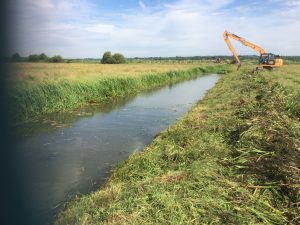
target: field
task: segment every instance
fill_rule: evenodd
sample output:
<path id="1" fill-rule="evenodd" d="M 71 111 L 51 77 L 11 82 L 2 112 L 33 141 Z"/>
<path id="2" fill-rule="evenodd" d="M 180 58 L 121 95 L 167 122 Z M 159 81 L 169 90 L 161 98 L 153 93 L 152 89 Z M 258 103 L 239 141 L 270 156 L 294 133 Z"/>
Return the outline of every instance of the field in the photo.
<path id="1" fill-rule="evenodd" d="M 142 152 L 135 154 L 116 168 L 108 181 L 100 190 L 85 196 L 81 196 L 69 203 L 56 220 L 56 224 L 245 224 L 300 224 L 300 218 L 300 113 L 300 64 L 291 64 L 272 72 L 266 71 L 255 72 L 252 65 L 245 65 L 241 70 L 224 74 L 215 87 L 209 91 L 204 99 L 194 106 L 190 112 L 173 126 L 163 132 Z"/>
<path id="2" fill-rule="evenodd" d="M 58 82 L 67 80 L 72 81 L 83 81 L 111 77 L 135 77 L 148 74 L 152 74 L 163 73 L 171 71 L 180 71 L 192 69 L 198 66 L 203 66 L 208 65 L 207 63 L 195 62 L 191 64 L 181 63 L 183 64 L 175 63 L 142 63 L 120 64 L 111 65 L 107 64 L 95 64 L 73 63 L 56 63 L 58 64 L 50 63 L 14 63 L 10 64 L 10 74 L 9 81 L 19 85 L 37 85 L 44 82 Z"/>
<path id="3" fill-rule="evenodd" d="M 22 63 L 13 63 L 10 68 L 11 72 L 7 82 L 10 84 L 10 94 L 11 110 L 15 116 L 15 121 L 27 121 L 45 114 L 73 109 L 84 104 L 99 102 L 127 94 L 149 89 L 191 78 L 206 73 L 216 72 L 223 73 L 228 70 L 228 65 L 210 65 L 206 63 L 176 64 L 162 64 L 136 63 L 117 65 L 89 64 L 72 64 Z"/>

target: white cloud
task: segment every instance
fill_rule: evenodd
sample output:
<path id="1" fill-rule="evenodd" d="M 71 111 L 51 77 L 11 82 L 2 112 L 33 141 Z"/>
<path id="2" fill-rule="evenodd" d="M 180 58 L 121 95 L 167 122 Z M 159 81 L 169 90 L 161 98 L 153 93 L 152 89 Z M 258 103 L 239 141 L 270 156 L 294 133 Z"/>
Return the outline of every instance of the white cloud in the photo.
<path id="1" fill-rule="evenodd" d="M 19 10 L 20 19 L 15 34 L 19 39 L 21 44 L 12 51 L 17 51 L 24 55 L 43 52 L 50 54 L 60 54 L 66 57 L 100 57 L 104 51 L 108 50 L 122 52 L 127 56 L 155 56 L 200 55 L 230 54 L 222 38 L 222 33 L 226 29 L 262 46 L 267 51 L 283 55 L 299 55 L 300 49 L 300 5 L 294 4 L 299 1 L 267 0 L 270 5 L 285 4 L 285 9 L 275 9 L 258 14 L 255 8 L 255 2 L 250 6 L 244 6 L 228 7 L 234 0 L 181 0 L 171 4 L 166 4 L 159 8 L 142 10 L 137 9 L 124 12 L 113 12 L 105 13 L 96 11 L 94 6 L 86 0 L 66 0 L 58 1 L 44 0 L 36 4 L 31 0 L 22 0 L 23 4 Z M 233 42 L 239 54 L 256 54 L 253 50 Z M 139 2 L 140 8 L 145 8 L 143 4 L 143 0 Z"/>
<path id="2" fill-rule="evenodd" d="M 86 28 L 87 31 L 101 34 L 106 35 L 111 35 L 116 34 L 117 29 L 116 28 L 114 25 L 108 24 L 102 24 L 98 23 L 100 24 L 95 24 L 90 26 Z"/>

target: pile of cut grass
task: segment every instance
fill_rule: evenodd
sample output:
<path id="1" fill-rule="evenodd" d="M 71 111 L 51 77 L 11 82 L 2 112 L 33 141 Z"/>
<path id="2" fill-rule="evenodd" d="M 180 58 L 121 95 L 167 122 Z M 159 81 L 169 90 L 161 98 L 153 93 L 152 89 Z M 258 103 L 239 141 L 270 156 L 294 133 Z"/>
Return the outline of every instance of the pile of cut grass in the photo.
<path id="1" fill-rule="evenodd" d="M 135 93 L 140 91 L 147 90 L 164 85 L 175 83 L 183 80 L 190 79 L 205 73 L 225 73 L 228 71 L 228 67 L 224 66 L 208 66 L 206 67 L 198 67 L 184 71 L 171 71 L 163 73 L 152 74 L 130 77 L 131 76 L 119 77 L 107 77 L 89 80 L 77 81 L 65 80 L 58 82 L 43 82 L 36 85 L 22 87 L 17 85 L 11 88 L 9 102 L 12 102 L 11 112 L 15 115 L 16 121 L 26 121 L 46 113 L 51 113 L 73 109 L 83 104 L 99 102 L 112 98 L 123 96 L 130 93 Z"/>
<path id="2" fill-rule="evenodd" d="M 249 85 L 239 89 L 243 93 L 239 101 L 235 102 L 236 109 L 228 121 L 224 133 L 227 142 L 231 147 L 231 157 L 225 160 L 227 166 L 230 166 L 235 172 L 235 176 L 239 177 L 239 181 L 247 188 L 251 190 L 256 196 L 266 196 L 275 207 L 291 222 L 295 222 L 300 214 L 299 206 L 300 198 L 300 125 L 299 121 L 300 117 L 299 112 L 300 103 L 299 92 L 294 93 L 290 93 L 281 85 L 277 82 L 273 82 L 266 78 L 261 74 L 242 74 L 241 79 L 250 80 Z"/>
<path id="3" fill-rule="evenodd" d="M 58 217 L 55 224 L 245 224 L 299 224 L 299 171 L 300 167 L 299 152 L 299 141 L 300 137 L 298 108 L 299 104 L 299 93 L 291 91 L 271 80 L 277 75 L 266 72 L 259 74 L 250 74 L 247 68 L 236 72 L 224 75 L 214 88 L 210 90 L 204 99 L 195 106 L 191 112 L 173 126 L 159 135 L 150 146 L 140 153 L 136 153 L 116 168 L 108 181 L 100 190 L 85 196 L 79 197 L 68 204 Z"/>

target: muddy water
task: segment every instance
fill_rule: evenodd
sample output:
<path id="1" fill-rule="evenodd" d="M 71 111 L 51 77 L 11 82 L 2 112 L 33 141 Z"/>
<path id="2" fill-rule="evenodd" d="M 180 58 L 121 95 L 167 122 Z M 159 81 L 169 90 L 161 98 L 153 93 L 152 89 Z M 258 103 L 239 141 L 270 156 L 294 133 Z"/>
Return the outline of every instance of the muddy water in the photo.
<path id="1" fill-rule="evenodd" d="M 81 108 L 73 112 L 54 114 L 35 122 L 24 125 L 19 129 L 14 153 L 15 163 L 18 172 L 18 176 L 22 178 L 22 187 L 28 201 L 28 211 L 35 220 L 35 224 L 49 224 L 66 201 L 78 194 L 83 194 L 93 191 L 101 185 L 109 175 L 113 166 L 125 159 L 134 152 L 140 151 L 153 140 L 155 136 L 185 114 L 205 93 L 209 89 L 214 85 L 220 76 L 212 74 L 170 86 L 133 96 L 129 96 L 99 105 L 92 105 Z"/>

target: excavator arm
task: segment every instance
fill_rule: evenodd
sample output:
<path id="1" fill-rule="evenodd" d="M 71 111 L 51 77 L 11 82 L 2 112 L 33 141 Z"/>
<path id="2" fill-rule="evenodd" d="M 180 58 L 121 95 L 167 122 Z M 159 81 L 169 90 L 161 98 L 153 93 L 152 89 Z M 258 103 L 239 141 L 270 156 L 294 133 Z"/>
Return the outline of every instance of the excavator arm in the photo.
<path id="1" fill-rule="evenodd" d="M 225 31 L 224 30 L 223 36 L 225 41 L 229 48 L 229 49 L 232 53 L 238 64 L 238 69 L 241 65 L 241 61 L 240 61 L 236 52 L 229 38 L 229 37 L 235 40 L 240 42 L 244 45 L 251 48 L 260 53 L 260 55 L 265 54 L 265 53 L 264 49 L 259 46 L 254 44 L 250 42 L 245 40 L 245 39 L 238 36 L 229 32 Z"/>
<path id="2" fill-rule="evenodd" d="M 223 35 L 225 41 L 229 49 L 232 53 L 237 62 L 238 66 L 238 69 L 241 65 L 241 63 L 240 59 L 239 59 L 237 54 L 234 48 L 229 39 L 227 31 L 225 31 Z"/>

